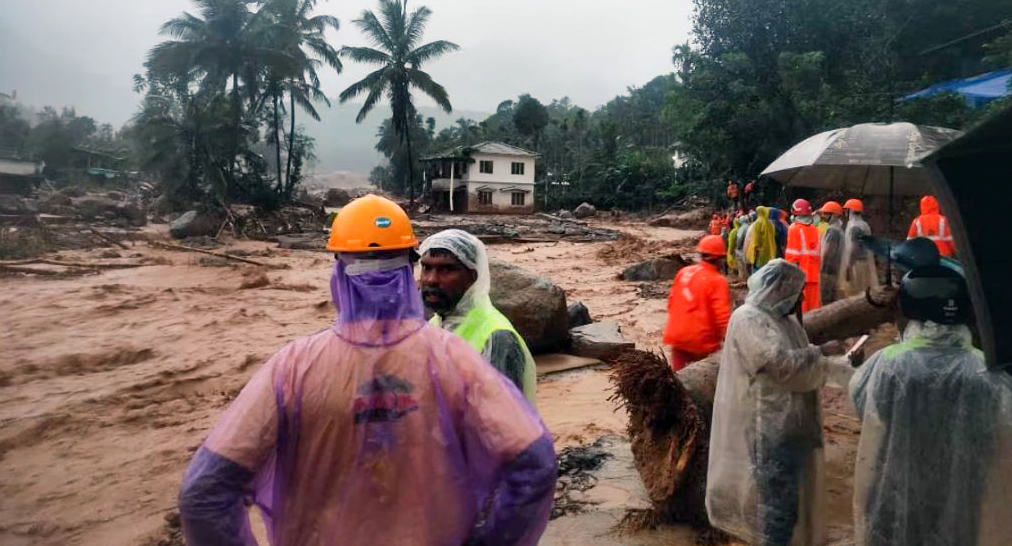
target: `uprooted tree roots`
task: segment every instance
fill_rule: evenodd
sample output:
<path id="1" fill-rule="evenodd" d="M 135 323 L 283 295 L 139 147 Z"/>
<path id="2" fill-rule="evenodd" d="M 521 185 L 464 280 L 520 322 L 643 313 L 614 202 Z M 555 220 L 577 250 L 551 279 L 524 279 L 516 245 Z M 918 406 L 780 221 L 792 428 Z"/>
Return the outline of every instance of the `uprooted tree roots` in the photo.
<path id="1" fill-rule="evenodd" d="M 628 432 L 637 469 L 643 481 L 654 509 L 654 514 L 642 516 L 643 524 L 680 522 L 703 526 L 708 525 L 704 504 L 709 436 L 709 418 L 694 400 L 689 391 L 675 375 L 661 355 L 642 351 L 628 351 L 615 360 L 611 376 L 616 391 L 610 399 L 619 401 L 629 414 Z"/>

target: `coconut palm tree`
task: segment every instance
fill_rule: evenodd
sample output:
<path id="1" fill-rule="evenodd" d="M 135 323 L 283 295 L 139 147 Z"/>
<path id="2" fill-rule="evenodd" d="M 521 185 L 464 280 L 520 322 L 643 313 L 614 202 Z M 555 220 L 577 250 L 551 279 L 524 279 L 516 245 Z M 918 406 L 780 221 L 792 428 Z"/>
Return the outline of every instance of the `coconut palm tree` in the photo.
<path id="1" fill-rule="evenodd" d="M 257 36 L 257 29 L 262 28 L 260 21 L 265 11 L 251 12 L 245 0 L 194 0 L 199 12 L 199 17 L 186 12 L 164 24 L 159 33 L 175 38 L 156 45 L 149 53 L 148 66 L 153 73 L 173 76 L 187 82 L 192 81 L 199 83 L 201 94 L 209 100 L 215 95 L 226 90 L 231 79 L 231 106 L 233 119 L 232 154 L 229 170 L 231 175 L 234 170 L 241 134 L 242 107 L 240 79 L 244 80 L 252 102 L 256 97 L 259 86 L 253 67 L 260 62 L 278 62 L 283 55 L 272 48 Z"/>
<path id="2" fill-rule="evenodd" d="M 408 14 L 407 0 L 380 0 L 379 18 L 370 10 L 363 11 L 361 17 L 353 22 L 371 40 L 373 47 L 343 47 L 340 55 L 362 63 L 380 65 L 380 68 L 350 86 L 341 93 L 339 100 L 343 103 L 362 94 L 366 94 L 366 99 L 355 120 L 360 124 L 381 98 L 387 95 L 392 111 L 392 127 L 405 144 L 408 158 L 407 183 L 412 206 L 414 202 L 413 163 L 410 132 L 411 122 L 415 115 L 410 88 L 418 89 L 430 97 L 447 113 L 453 110 L 444 86 L 435 82 L 429 74 L 421 70 L 422 64 L 460 48 L 456 44 L 441 40 L 418 46 L 432 11 L 423 6 Z"/>
<path id="3" fill-rule="evenodd" d="M 266 32 L 273 47 L 285 55 L 268 69 L 268 89 L 272 96 L 273 102 L 278 184 L 279 192 L 282 188 L 280 142 L 279 101 L 284 93 L 288 93 L 290 124 L 286 173 L 283 191 L 288 197 L 294 188 L 291 176 L 295 134 L 296 103 L 312 118 L 319 121 L 320 117 L 313 103 L 317 101 L 330 106 L 330 102 L 321 90 L 318 69 L 325 65 L 340 73 L 343 67 L 338 51 L 327 42 L 325 35 L 327 29 L 339 30 L 339 20 L 329 15 L 311 15 L 318 0 L 271 0 L 263 7 L 272 17 Z"/>

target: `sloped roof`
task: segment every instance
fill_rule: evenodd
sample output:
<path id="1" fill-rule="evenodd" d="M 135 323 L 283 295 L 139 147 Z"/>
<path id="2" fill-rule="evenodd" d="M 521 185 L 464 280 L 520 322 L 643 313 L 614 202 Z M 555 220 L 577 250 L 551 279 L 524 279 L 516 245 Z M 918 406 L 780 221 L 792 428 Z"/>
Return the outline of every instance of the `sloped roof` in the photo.
<path id="1" fill-rule="evenodd" d="M 530 156 L 537 156 L 535 152 L 500 142 L 491 142 L 487 141 L 476 145 L 472 147 L 477 152 L 488 154 Z"/>

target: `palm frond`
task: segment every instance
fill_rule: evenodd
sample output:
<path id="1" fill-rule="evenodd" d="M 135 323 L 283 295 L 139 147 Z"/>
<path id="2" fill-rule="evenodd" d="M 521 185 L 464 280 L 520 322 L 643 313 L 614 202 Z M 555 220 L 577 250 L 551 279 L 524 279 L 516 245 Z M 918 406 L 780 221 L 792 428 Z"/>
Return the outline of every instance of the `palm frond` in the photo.
<path id="1" fill-rule="evenodd" d="M 373 12 L 365 10 L 360 19 L 352 21 L 370 41 L 373 45 L 382 47 L 388 51 L 393 52 L 395 49 L 395 45 L 387 31 L 377 18 Z"/>
<path id="2" fill-rule="evenodd" d="M 396 56 L 399 53 L 407 50 L 404 43 L 404 33 L 406 21 L 405 6 L 401 0 L 380 0 L 380 9 L 383 26 L 392 43 L 388 50 Z"/>
<path id="3" fill-rule="evenodd" d="M 159 34 L 168 36 L 179 39 L 191 39 L 201 34 L 206 27 L 207 22 L 186 12 L 180 16 L 172 19 L 162 25 L 159 30 Z"/>
<path id="4" fill-rule="evenodd" d="M 387 68 L 384 67 L 369 74 L 364 78 L 345 89 L 339 96 L 339 101 L 343 103 L 367 91 L 371 91 L 374 88 L 385 88 L 389 86 L 389 80 L 387 76 Z"/>
<path id="5" fill-rule="evenodd" d="M 299 105 L 306 113 L 316 121 L 320 121 L 320 117 L 308 94 L 306 89 L 296 86 L 289 89 L 290 96 L 294 99 L 295 103 Z"/>
<path id="6" fill-rule="evenodd" d="M 371 64 L 381 64 L 385 65 L 391 63 L 391 55 L 372 48 L 364 47 L 352 47 L 346 46 L 341 49 L 340 54 L 342 57 L 349 58 L 354 61 Z"/>
<path id="7" fill-rule="evenodd" d="M 425 27 L 432 12 L 429 8 L 422 6 L 413 12 L 408 22 L 404 33 L 406 40 L 405 48 L 410 49 L 422 38 Z"/>
<path id="8" fill-rule="evenodd" d="M 307 20 L 304 25 L 306 29 L 317 32 L 323 33 L 328 27 L 338 32 L 340 24 L 338 18 L 328 15 L 317 15 Z"/>
<path id="9" fill-rule="evenodd" d="M 442 56 L 447 53 L 460 50 L 460 48 L 457 44 L 444 40 L 440 40 L 423 45 L 412 51 L 408 55 L 406 61 L 416 68 L 420 68 L 422 64 Z"/>
<path id="10" fill-rule="evenodd" d="M 411 86 L 421 91 L 433 99 L 444 111 L 448 113 L 452 112 L 452 107 L 450 103 L 446 89 L 441 85 L 432 80 L 431 76 L 425 72 L 415 68 L 408 69 L 408 75 Z"/>
<path id="11" fill-rule="evenodd" d="M 384 89 L 383 87 L 378 86 L 373 88 L 372 88 L 356 118 L 356 123 L 361 123 L 379 100 L 382 98 Z"/>

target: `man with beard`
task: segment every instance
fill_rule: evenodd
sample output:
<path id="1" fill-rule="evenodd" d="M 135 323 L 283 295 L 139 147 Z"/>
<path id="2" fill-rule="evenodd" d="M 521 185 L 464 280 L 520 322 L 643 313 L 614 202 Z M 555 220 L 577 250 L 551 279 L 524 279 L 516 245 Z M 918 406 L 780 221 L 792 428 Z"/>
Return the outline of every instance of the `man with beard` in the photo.
<path id="1" fill-rule="evenodd" d="M 492 305 L 490 298 L 490 277 L 487 252 L 484 244 L 474 236 L 462 230 L 450 229 L 435 234 L 427 238 L 421 246 L 421 269 L 420 282 L 424 304 L 435 313 L 431 321 L 435 325 L 451 331 L 462 338 L 519 388 L 533 406 L 536 398 L 536 372 L 534 360 L 522 338 L 505 316 Z"/>

